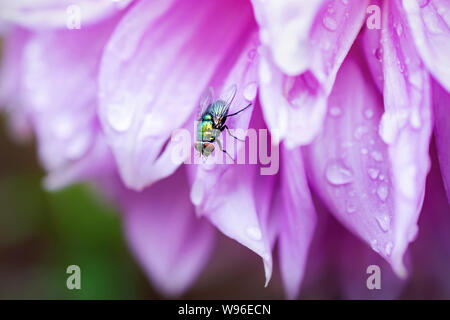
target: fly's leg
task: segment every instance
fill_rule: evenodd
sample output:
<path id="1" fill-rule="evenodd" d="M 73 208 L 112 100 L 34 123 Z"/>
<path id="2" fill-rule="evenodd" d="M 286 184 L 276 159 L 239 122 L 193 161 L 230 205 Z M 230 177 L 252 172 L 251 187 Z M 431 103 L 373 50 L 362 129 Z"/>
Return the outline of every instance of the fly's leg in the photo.
<path id="1" fill-rule="evenodd" d="M 227 154 L 233 161 L 234 163 L 235 161 L 235 160 L 226 150 L 222 148 L 222 144 L 220 140 L 218 139 L 216 139 L 216 141 L 221 151 Z"/>
<path id="2" fill-rule="evenodd" d="M 244 142 L 245 142 L 245 140 L 237 138 L 237 137 L 231 134 L 230 130 L 227 125 L 223 125 L 221 129 L 222 132 L 225 128 L 226 129 L 229 135 L 239 141 Z"/>

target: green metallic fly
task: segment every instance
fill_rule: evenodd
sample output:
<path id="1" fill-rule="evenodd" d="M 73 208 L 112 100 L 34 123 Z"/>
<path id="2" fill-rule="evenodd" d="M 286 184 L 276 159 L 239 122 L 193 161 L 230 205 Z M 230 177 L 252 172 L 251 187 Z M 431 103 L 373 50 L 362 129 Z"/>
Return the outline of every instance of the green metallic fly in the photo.
<path id="1" fill-rule="evenodd" d="M 194 144 L 194 148 L 203 156 L 207 157 L 215 150 L 214 143 L 216 141 L 221 151 L 225 153 L 234 161 L 233 157 L 223 148 L 219 137 L 223 130 L 227 130 L 228 134 L 237 140 L 244 141 L 231 134 L 229 128 L 225 123 L 228 117 L 234 116 L 250 107 L 253 103 L 250 103 L 242 109 L 232 114 L 228 114 L 229 109 L 237 91 L 236 85 L 232 85 L 226 90 L 222 94 L 219 99 L 213 102 L 214 96 L 213 90 L 211 87 L 207 89 L 200 99 L 200 105 L 197 130 L 197 140 Z"/>

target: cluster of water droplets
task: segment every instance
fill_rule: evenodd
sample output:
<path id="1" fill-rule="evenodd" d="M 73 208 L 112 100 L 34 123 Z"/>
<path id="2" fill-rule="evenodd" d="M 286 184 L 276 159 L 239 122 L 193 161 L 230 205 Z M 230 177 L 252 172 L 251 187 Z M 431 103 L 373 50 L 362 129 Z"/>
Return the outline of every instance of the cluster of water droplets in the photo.
<path id="1" fill-rule="evenodd" d="M 329 160 L 326 165 L 325 170 L 325 176 L 328 183 L 336 188 L 336 195 L 345 197 L 345 209 L 348 214 L 352 215 L 357 214 L 366 201 L 376 201 L 368 199 L 369 196 L 376 197 L 377 201 L 376 212 L 373 212 L 375 222 L 378 226 L 381 232 L 386 233 L 390 232 L 391 228 L 391 217 L 388 211 L 389 187 L 387 175 L 382 164 L 385 158 L 381 150 L 377 148 L 379 138 L 377 132 L 378 128 L 372 125 L 371 121 L 375 115 L 373 108 L 363 108 L 361 111 L 363 121 L 353 129 L 352 134 L 348 140 L 342 141 L 340 145 L 340 157 Z M 366 174 L 374 186 L 368 193 L 364 192 L 360 193 L 357 185 L 353 186 L 355 179 L 355 174 L 352 168 L 348 164 L 347 157 L 353 153 L 355 148 L 359 149 L 360 154 L 364 157 L 368 157 L 365 161 L 368 165 Z M 372 248 L 377 252 L 382 252 L 389 257 L 393 248 L 393 242 L 382 243 L 378 243 L 379 240 L 373 240 L 371 244 Z M 336 119 L 345 116 L 343 109 L 335 104 L 329 107 L 328 112 L 330 119 Z"/>

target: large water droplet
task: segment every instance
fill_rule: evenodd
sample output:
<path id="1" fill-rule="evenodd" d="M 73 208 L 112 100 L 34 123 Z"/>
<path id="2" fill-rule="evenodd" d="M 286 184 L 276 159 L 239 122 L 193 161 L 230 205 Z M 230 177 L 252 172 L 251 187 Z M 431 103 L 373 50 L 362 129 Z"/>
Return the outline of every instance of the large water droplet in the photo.
<path id="1" fill-rule="evenodd" d="M 380 61 L 382 60 L 383 52 L 381 47 L 379 47 L 374 51 L 374 55 L 376 59 Z"/>
<path id="2" fill-rule="evenodd" d="M 257 227 L 248 227 L 246 230 L 247 235 L 253 240 L 258 241 L 262 239 L 262 235 L 261 230 Z"/>
<path id="3" fill-rule="evenodd" d="M 250 83 L 245 87 L 244 92 L 243 94 L 245 99 L 249 101 L 253 101 L 255 99 L 257 92 L 257 83 L 255 82 L 251 82 L 253 83 Z"/>
<path id="4" fill-rule="evenodd" d="M 133 117 L 132 109 L 127 107 L 122 104 L 112 104 L 107 107 L 107 120 L 110 125 L 114 130 L 122 132 L 127 130 L 131 125 Z"/>
<path id="5" fill-rule="evenodd" d="M 196 180 L 193 185 L 191 190 L 191 194 L 190 195 L 192 203 L 196 206 L 200 205 L 202 203 L 204 196 L 204 187 L 203 183 L 199 180 Z"/>
<path id="6" fill-rule="evenodd" d="M 351 183 L 353 180 L 353 172 L 349 169 L 344 166 L 341 161 L 337 160 L 332 160 L 334 161 L 330 161 L 327 165 L 325 174 L 328 181 L 332 184 L 337 185 L 341 185 Z"/>

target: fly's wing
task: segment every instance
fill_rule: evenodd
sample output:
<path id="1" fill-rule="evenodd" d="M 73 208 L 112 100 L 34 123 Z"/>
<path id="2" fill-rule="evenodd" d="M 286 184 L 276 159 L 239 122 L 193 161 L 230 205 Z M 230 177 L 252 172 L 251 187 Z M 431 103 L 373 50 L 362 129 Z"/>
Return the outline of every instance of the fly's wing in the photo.
<path id="1" fill-rule="evenodd" d="M 217 106 L 213 111 L 214 123 L 218 125 L 222 123 L 223 119 L 225 118 L 228 113 L 229 108 L 236 94 L 237 90 L 237 85 L 233 84 L 223 92 L 218 100 L 217 105 Z"/>
<path id="2" fill-rule="evenodd" d="M 203 93 L 200 98 L 200 105 L 198 114 L 197 119 L 200 120 L 201 120 L 202 116 L 213 101 L 214 94 L 213 89 L 212 87 L 208 87 Z"/>

